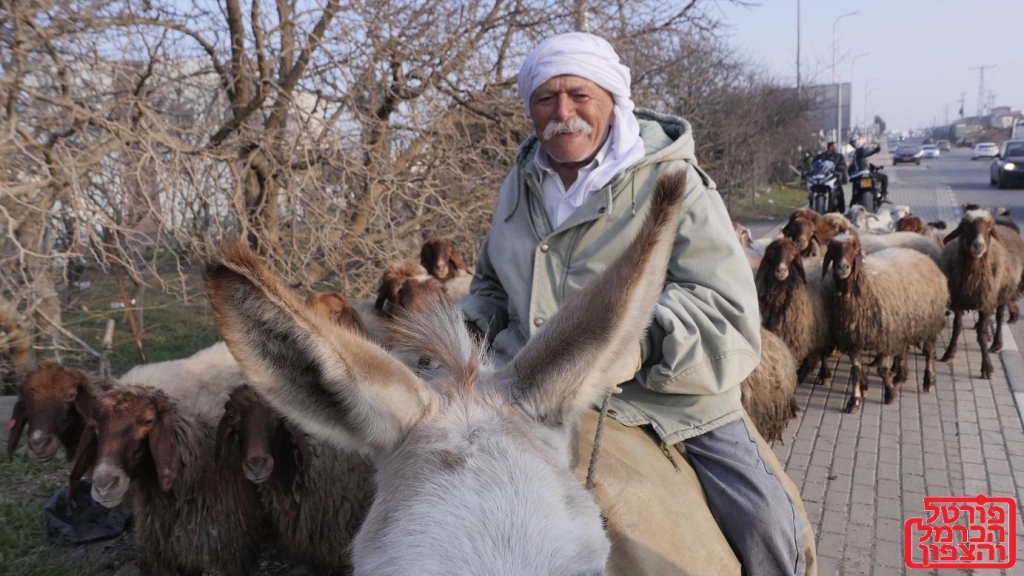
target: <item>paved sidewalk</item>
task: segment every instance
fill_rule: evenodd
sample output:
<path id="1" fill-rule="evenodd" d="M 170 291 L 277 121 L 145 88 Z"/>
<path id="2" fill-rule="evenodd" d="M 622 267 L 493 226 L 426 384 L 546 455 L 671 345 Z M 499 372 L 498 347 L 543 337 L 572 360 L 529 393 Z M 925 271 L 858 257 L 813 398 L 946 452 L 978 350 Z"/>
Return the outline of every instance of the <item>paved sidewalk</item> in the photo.
<path id="1" fill-rule="evenodd" d="M 1024 426 L 1016 402 L 1024 401 L 1024 393 L 1014 398 L 1004 365 L 1012 371 L 1023 364 L 1008 329 L 1004 364 L 993 358 L 997 371 L 991 380 L 980 379 L 980 355 L 973 330 L 965 329 L 953 363 L 937 363 L 937 387 L 927 394 L 920 387 L 924 369 L 923 356 L 911 354 L 909 380 L 902 388 L 894 405 L 882 405 L 883 384 L 871 368 L 869 386 L 860 412 L 850 416 L 841 412 L 852 387 L 848 360 L 837 361 L 835 381 L 831 388 L 803 383 L 796 392 L 803 414 L 788 427 L 783 442 L 773 448 L 795 483 L 801 488 L 808 515 L 815 528 L 821 575 L 966 574 L 958 570 L 906 570 L 903 559 L 903 522 L 909 517 L 924 516 L 924 496 L 1012 496 L 1018 501 L 1018 512 L 1024 495 Z M 893 172 L 890 183 L 899 193 L 899 202 L 910 204 L 914 212 L 927 220 L 957 220 L 959 215 L 948 186 L 911 190 L 898 186 L 899 177 Z M 1024 556 L 1024 526 L 1017 514 L 1017 557 Z M 940 356 L 949 340 L 948 327 L 937 343 Z M 1024 559 L 1016 567 L 1002 574 L 1024 574 Z M 973 326 L 970 315 L 965 316 L 965 328 Z"/>

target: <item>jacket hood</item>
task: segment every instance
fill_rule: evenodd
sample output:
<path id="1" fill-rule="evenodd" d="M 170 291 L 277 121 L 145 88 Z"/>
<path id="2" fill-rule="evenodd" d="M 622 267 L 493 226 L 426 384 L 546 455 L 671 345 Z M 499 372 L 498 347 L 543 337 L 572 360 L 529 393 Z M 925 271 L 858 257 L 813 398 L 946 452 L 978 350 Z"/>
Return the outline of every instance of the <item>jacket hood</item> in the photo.
<path id="1" fill-rule="evenodd" d="M 690 124 L 680 117 L 658 113 L 650 110 L 637 108 L 633 112 L 639 123 L 641 138 L 645 147 L 645 156 L 632 168 L 672 160 L 683 160 L 696 163 L 695 147 Z M 520 146 L 516 158 L 516 164 L 521 169 L 535 171 L 533 159 L 539 146 L 539 138 L 533 133 Z"/>

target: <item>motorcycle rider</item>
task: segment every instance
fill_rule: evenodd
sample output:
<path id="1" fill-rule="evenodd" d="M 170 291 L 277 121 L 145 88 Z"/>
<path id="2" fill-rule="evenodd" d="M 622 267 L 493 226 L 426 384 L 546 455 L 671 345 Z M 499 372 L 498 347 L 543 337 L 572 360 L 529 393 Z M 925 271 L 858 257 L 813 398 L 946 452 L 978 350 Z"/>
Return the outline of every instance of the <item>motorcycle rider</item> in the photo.
<path id="1" fill-rule="evenodd" d="M 880 144 L 876 143 L 870 147 L 866 146 L 864 137 L 858 134 L 855 134 L 850 137 L 849 143 L 855 149 L 850 163 L 848 173 L 852 175 L 862 171 L 868 171 L 870 167 L 867 158 L 879 152 L 880 150 Z M 886 202 L 888 191 L 888 176 L 880 171 L 874 173 L 873 177 L 877 179 L 880 183 L 882 200 Z"/>
<path id="2" fill-rule="evenodd" d="M 834 163 L 836 173 L 839 177 L 838 188 L 838 213 L 845 213 L 845 194 L 842 185 L 848 183 L 848 177 L 845 156 L 838 152 L 836 142 L 832 141 L 827 143 L 826 151 L 820 153 L 815 156 L 812 162 L 821 159 L 828 160 Z"/>

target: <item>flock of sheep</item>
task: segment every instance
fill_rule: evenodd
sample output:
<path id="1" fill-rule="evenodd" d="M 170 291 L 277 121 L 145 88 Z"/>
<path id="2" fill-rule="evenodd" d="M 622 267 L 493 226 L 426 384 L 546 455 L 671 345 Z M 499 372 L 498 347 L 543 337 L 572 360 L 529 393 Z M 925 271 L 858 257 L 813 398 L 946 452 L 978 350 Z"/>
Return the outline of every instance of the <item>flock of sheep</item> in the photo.
<path id="1" fill-rule="evenodd" d="M 351 573 L 349 546 L 373 499 L 373 465 L 360 455 L 335 448 L 306 435 L 278 415 L 248 384 L 226 345 L 222 341 L 185 359 L 136 366 L 116 380 L 100 378 L 82 371 L 48 362 L 28 373 L 20 383 L 7 446 L 9 460 L 24 435 L 30 458 L 49 461 L 62 447 L 73 466 L 68 479 L 71 491 L 78 489 L 82 475 L 91 476 L 93 499 L 108 508 L 124 504 L 132 509 L 139 562 L 144 572 L 157 574 L 202 573 L 238 575 L 251 573 L 262 543 L 272 534 L 294 561 L 307 564 L 316 574 Z M 337 293 L 312 293 L 306 303 L 346 327 L 386 345 L 389 319 L 398 308 L 415 309 L 435 297 L 457 298 L 468 291 L 470 274 L 448 240 L 431 240 L 422 247 L 420 264 L 404 261 L 385 270 L 377 300 L 349 300 Z"/>
<path id="2" fill-rule="evenodd" d="M 844 410 L 849 413 L 858 411 L 868 384 L 863 358 L 869 356 L 884 384 L 884 403 L 895 401 L 899 386 L 909 378 L 908 355 L 915 347 L 922 351 L 925 365 L 922 386 L 927 393 L 936 383 L 935 357 L 937 336 L 946 325 L 946 313 L 954 314 L 953 331 L 942 361 L 954 358 L 965 311 L 977 311 L 976 336 L 982 352 L 981 376 L 989 379 L 994 371 L 989 353 L 1001 350 L 1003 323 L 1017 321 L 1017 301 L 1024 288 L 1024 242 L 1015 223 L 1005 214 L 965 204 L 963 217 L 951 231 L 945 221 L 927 222 L 910 213 L 909 207 L 886 205 L 873 214 L 856 205 L 846 214 L 819 214 L 806 208 L 793 212 L 779 237 L 753 241 L 748 230 L 737 223 L 733 225 L 754 271 L 763 328 L 777 335 L 787 346 L 793 361 L 799 366 L 793 387 L 819 365 L 817 382 L 828 385 L 832 378 L 828 359 L 835 354 L 848 356 L 852 364 L 853 391 Z M 762 364 L 777 362 L 768 347 L 763 352 Z M 995 337 L 990 341 L 990 321 L 995 316 Z"/>
<path id="3" fill-rule="evenodd" d="M 224 342 L 186 358 L 136 367 L 115 381 L 47 362 L 29 373 L 20 384 L 6 453 L 10 459 L 23 435 L 31 458 L 48 461 L 63 447 L 71 464 L 70 489 L 77 489 L 83 474 L 91 476 L 93 499 L 106 506 L 131 506 L 141 567 L 154 573 L 249 573 L 269 533 L 279 540 L 284 550 L 319 573 L 350 573 L 349 545 L 370 506 L 374 490 L 372 465 L 359 455 L 335 448 L 304 434 L 282 418 L 248 385 Z M 867 379 L 861 356 L 871 354 L 886 387 L 885 402 L 894 401 L 898 385 L 908 378 L 907 354 L 919 346 L 925 355 L 924 390 L 935 384 L 935 345 L 949 309 L 954 315 L 954 335 L 943 360 L 952 358 L 964 311 L 978 311 L 977 337 L 984 353 L 983 376 L 992 375 L 987 329 L 994 313 L 1000 329 L 1008 309 L 1013 322 L 1024 276 L 1024 241 L 1006 219 L 972 206 L 955 229 L 947 232 L 943 223 L 925 223 L 901 206 L 878 213 L 820 214 L 805 209 L 793 213 L 779 238 L 754 242 L 744 227 L 735 226 L 754 270 L 762 320 L 762 362 L 742 384 L 744 405 L 761 434 L 770 441 L 780 438 L 788 420 L 798 413 L 793 396 L 797 384 L 820 364 L 819 381 L 830 382 L 829 359 L 835 352 L 850 356 L 856 385 L 846 408 L 849 413 L 859 408 Z M 448 240 L 431 240 L 422 247 L 420 262 L 401 262 L 386 268 L 376 300 L 349 300 L 337 293 L 311 293 L 306 303 L 342 325 L 388 347 L 389 322 L 402 322 L 399 310 L 414 310 L 438 296 L 456 299 L 467 293 L 471 273 Z M 992 351 L 1000 348 L 998 328 Z"/>

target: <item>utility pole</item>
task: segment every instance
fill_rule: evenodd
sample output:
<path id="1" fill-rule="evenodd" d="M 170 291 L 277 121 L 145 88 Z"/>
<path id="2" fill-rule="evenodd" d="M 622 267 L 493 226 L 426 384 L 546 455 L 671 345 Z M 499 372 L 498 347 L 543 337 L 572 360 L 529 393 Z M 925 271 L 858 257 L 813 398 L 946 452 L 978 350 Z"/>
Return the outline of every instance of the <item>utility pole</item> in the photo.
<path id="1" fill-rule="evenodd" d="M 995 106 L 995 91 L 989 91 L 987 100 L 988 104 L 988 112 L 991 113 Z"/>
<path id="2" fill-rule="evenodd" d="M 945 114 L 944 125 L 949 125 L 949 104 L 945 104 Z"/>
<path id="3" fill-rule="evenodd" d="M 801 15 L 801 0 L 797 0 L 797 15 L 796 38 L 796 84 L 798 95 L 801 95 Z"/>
<path id="4" fill-rule="evenodd" d="M 959 115 L 960 119 L 963 119 L 965 114 L 965 99 L 966 93 L 962 92 L 961 95 L 960 102 Z"/>
<path id="5" fill-rule="evenodd" d="M 979 117 L 984 115 L 985 98 L 984 83 L 984 71 L 989 68 L 993 68 L 997 65 L 980 65 L 982 66 L 969 67 L 969 70 L 979 70 L 978 108 L 977 113 Z"/>
<path id="6" fill-rule="evenodd" d="M 841 84 L 836 84 L 837 79 L 836 74 L 836 27 L 840 20 L 859 14 L 859 10 L 840 15 L 834 21 L 832 35 L 832 83 L 837 87 L 837 131 L 835 140 L 841 150 L 842 130 L 842 104 L 843 100 Z"/>

